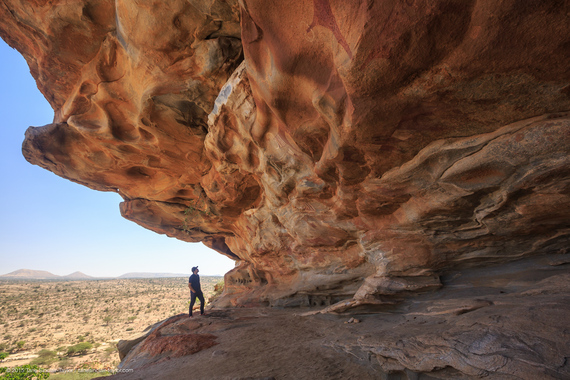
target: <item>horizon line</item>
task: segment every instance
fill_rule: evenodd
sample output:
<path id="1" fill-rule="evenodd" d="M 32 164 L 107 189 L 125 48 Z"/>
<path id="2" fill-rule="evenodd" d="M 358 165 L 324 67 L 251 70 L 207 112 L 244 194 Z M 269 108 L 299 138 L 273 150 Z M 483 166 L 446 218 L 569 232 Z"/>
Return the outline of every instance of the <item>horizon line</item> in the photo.
<path id="1" fill-rule="evenodd" d="M 77 280 L 100 279 L 116 279 L 128 275 L 133 277 L 126 277 L 129 278 L 165 278 L 186 277 L 191 275 L 191 273 L 160 272 L 137 272 L 139 271 L 128 272 L 115 276 L 92 276 L 80 271 L 75 271 L 65 275 L 58 275 L 46 270 L 22 268 L 0 275 L 0 279 L 25 279 L 48 280 L 65 279 L 65 278 Z M 43 272 L 43 275 L 51 277 L 43 278 L 34 277 L 34 273 L 28 276 L 24 275 L 10 275 L 20 271 Z M 202 276 L 211 276 L 222 277 L 226 274 L 202 274 Z M 76 278 L 73 274 L 79 274 L 89 278 Z M 38 276 L 42 276 L 42 272 L 35 275 Z M 152 277 L 145 277 L 150 275 Z"/>

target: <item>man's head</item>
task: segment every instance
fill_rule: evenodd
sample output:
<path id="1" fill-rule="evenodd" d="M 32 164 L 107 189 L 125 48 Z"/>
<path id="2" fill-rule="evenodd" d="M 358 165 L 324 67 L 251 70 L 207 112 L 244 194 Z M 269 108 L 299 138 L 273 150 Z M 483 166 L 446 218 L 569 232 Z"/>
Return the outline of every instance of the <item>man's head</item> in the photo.
<path id="1" fill-rule="evenodd" d="M 199 272 L 198 267 L 197 265 L 196 267 L 194 267 L 192 268 L 192 272 L 193 274 L 197 274 Z"/>

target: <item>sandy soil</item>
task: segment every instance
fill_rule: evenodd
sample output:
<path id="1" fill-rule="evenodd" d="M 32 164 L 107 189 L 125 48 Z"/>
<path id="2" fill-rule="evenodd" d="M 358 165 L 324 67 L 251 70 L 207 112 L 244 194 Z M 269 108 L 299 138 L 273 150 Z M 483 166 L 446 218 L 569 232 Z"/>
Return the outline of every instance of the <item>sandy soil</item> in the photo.
<path id="1" fill-rule="evenodd" d="M 52 368 L 76 368 L 80 366 L 87 366 L 93 368 L 110 368 L 120 363 L 115 344 L 120 340 L 138 336 L 148 327 L 173 315 L 187 311 L 189 298 L 187 278 L 164 278 L 160 279 L 135 279 L 68 281 L 0 281 L 0 352 L 11 352 L 10 356 L 1 365 L 11 367 L 30 363 L 42 348 L 58 352 L 57 360 L 49 366 Z M 81 342 L 90 342 L 94 346 L 87 354 L 69 357 L 65 355 L 68 347 Z M 224 278 L 202 276 L 202 286 L 207 300 L 213 292 L 214 285 Z M 25 342 L 20 349 L 16 344 L 21 341 Z"/>

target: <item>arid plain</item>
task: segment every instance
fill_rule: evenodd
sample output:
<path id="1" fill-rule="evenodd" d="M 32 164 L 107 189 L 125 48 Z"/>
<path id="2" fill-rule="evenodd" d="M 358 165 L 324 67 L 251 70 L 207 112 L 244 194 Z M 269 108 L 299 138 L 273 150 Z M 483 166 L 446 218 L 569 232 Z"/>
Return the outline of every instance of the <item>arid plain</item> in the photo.
<path id="1" fill-rule="evenodd" d="M 0 281 L 0 351 L 10 354 L 2 363 L 1 367 L 12 367 L 31 363 L 47 369 L 67 369 L 90 368 L 94 369 L 115 368 L 119 361 L 116 343 L 121 339 L 130 339 L 140 335 L 148 327 L 171 316 L 188 312 L 189 294 L 186 278 L 160 278 L 156 279 L 129 279 L 66 281 Z M 207 302 L 215 293 L 215 285 L 223 283 L 223 277 L 211 276 L 201 276 L 202 286 Z"/>

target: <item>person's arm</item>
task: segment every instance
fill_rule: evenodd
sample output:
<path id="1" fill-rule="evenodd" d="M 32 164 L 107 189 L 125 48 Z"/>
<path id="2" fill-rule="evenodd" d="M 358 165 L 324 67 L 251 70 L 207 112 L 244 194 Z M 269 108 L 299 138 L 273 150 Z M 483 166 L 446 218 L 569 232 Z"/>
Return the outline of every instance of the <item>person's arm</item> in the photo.
<path id="1" fill-rule="evenodd" d="M 188 286 L 191 292 L 196 293 L 196 292 L 191 285 L 190 281 L 188 284 Z"/>

